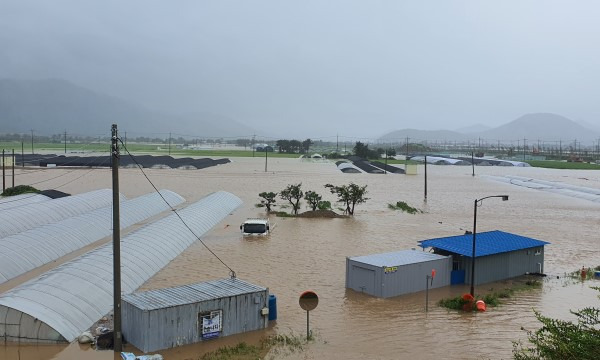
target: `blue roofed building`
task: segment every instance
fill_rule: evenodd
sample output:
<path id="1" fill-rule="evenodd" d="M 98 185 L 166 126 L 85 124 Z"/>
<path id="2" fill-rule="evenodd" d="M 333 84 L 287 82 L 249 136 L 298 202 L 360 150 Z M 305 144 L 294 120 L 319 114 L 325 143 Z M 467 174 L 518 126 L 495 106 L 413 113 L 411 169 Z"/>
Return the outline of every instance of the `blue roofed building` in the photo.
<path id="1" fill-rule="evenodd" d="M 508 279 L 530 273 L 544 273 L 544 246 L 550 243 L 544 241 L 496 230 L 487 232 L 476 233 L 475 285 Z M 419 241 L 419 247 L 432 249 L 433 253 L 445 256 L 452 256 L 451 284 L 471 283 L 471 269 L 473 238 L 472 234 L 447 237 Z"/>

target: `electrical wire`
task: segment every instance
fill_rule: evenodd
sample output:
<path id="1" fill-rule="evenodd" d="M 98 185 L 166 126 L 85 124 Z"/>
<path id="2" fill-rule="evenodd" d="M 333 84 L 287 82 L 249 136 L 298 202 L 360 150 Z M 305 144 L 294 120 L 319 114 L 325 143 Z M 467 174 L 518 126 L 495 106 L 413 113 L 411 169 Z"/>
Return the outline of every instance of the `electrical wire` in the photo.
<path id="1" fill-rule="evenodd" d="M 225 267 L 229 269 L 231 278 L 236 278 L 236 272 L 228 265 L 212 250 L 208 246 L 191 228 L 184 220 L 179 214 L 175 208 L 167 201 L 147 175 L 144 171 L 142 166 L 138 162 L 136 158 L 131 154 L 125 145 L 120 137 L 116 139 L 122 144 L 124 149 L 134 162 L 140 170 L 146 179 L 163 200 L 175 214 L 183 224 L 211 254 L 221 262 Z"/>

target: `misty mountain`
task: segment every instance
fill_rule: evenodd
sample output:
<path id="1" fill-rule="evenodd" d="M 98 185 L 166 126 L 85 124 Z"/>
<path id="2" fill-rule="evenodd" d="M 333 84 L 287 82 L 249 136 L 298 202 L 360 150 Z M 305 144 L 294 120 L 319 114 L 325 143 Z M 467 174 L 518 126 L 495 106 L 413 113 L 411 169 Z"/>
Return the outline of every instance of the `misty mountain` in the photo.
<path id="1" fill-rule="evenodd" d="M 476 124 L 469 126 L 460 128 L 455 130 L 457 132 L 465 134 L 479 133 L 482 132 L 492 129 L 491 127 L 486 125 L 480 124 Z"/>
<path id="2" fill-rule="evenodd" d="M 479 133 L 478 136 L 487 139 L 503 140 L 507 141 L 510 140 L 514 141 L 521 140 L 525 138 L 532 142 L 539 139 L 546 141 L 571 141 L 576 139 L 581 142 L 590 144 L 600 137 L 599 133 L 584 127 L 577 123 L 565 117 L 556 114 L 548 113 L 534 113 L 524 115 L 508 123 L 493 129 Z"/>
<path id="3" fill-rule="evenodd" d="M 533 113 L 524 115 L 504 125 L 484 131 L 468 133 L 463 133 L 443 130 L 431 131 L 408 129 L 394 131 L 382 136 L 379 140 L 388 141 L 398 141 L 402 142 L 408 137 L 417 141 L 476 141 L 480 138 L 486 141 L 502 141 L 507 142 L 527 139 L 532 143 L 538 140 L 547 141 L 560 141 L 567 142 L 577 140 L 585 144 L 592 144 L 600 138 L 600 133 L 579 124 L 565 117 L 550 113 Z"/>
<path id="4" fill-rule="evenodd" d="M 166 137 L 170 131 L 174 136 L 223 137 L 251 136 L 256 130 L 225 117 L 207 113 L 202 113 L 179 115 L 154 111 L 116 97 L 98 93 L 63 80 L 54 79 L 42 80 L 28 80 L 0 79 L 0 118 L 3 125 L 0 131 L 5 133 L 14 132 L 22 133 L 34 129 L 35 133 L 49 135 L 66 131 L 71 134 L 96 136 L 109 135 L 111 124 L 116 123 L 121 133 L 127 131 L 130 136 Z"/>
<path id="5" fill-rule="evenodd" d="M 391 132 L 380 137 L 379 140 L 381 141 L 404 142 L 408 136 L 409 141 L 421 142 L 422 141 L 466 141 L 472 138 L 472 136 L 449 130 L 429 130 L 407 129 L 402 129 Z"/>

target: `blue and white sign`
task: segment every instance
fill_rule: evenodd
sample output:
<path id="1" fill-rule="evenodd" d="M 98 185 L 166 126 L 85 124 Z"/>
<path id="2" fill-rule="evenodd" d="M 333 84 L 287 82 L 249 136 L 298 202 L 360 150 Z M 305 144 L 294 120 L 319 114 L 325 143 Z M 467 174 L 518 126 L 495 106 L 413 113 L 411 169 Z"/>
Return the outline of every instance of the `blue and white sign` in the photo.
<path id="1" fill-rule="evenodd" d="M 212 311 L 208 314 L 202 316 L 202 338 L 207 339 L 214 338 L 219 336 L 222 330 L 222 313 L 221 309 L 216 311 Z"/>

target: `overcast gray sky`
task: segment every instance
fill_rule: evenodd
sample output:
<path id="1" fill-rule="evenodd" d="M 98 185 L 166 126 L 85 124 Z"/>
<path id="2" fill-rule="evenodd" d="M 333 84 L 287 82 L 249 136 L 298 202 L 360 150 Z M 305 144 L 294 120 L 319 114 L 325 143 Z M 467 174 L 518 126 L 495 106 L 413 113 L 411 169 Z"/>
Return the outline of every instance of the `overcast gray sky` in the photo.
<path id="1" fill-rule="evenodd" d="M 600 123 L 600 1 L 505 0 L 501 1 L 419 1 L 322 1 L 165 1 L 1 0 L 0 5 L 0 77 L 36 79 L 41 78 L 62 78 L 103 93 L 134 101 L 149 108 L 181 113 L 200 111 L 219 114 L 278 134 L 372 136 L 403 128 L 454 129 L 479 123 L 496 126 L 531 112 L 551 112 L 592 123 Z"/>

